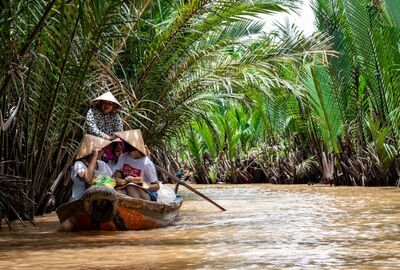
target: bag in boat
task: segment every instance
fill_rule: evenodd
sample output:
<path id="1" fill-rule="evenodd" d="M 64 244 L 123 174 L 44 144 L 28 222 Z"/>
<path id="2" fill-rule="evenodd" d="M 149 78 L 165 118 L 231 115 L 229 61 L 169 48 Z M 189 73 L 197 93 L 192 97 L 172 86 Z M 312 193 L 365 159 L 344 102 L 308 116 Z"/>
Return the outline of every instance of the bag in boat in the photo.
<path id="1" fill-rule="evenodd" d="M 157 202 L 164 203 L 171 203 L 176 199 L 176 195 L 173 189 L 162 184 L 163 183 L 158 183 L 160 184 L 160 188 L 157 192 L 158 194 L 157 198 Z"/>
<path id="2" fill-rule="evenodd" d="M 114 188 L 116 185 L 116 183 L 112 177 L 104 175 L 99 175 L 93 179 L 93 181 L 92 185 L 95 186 L 106 186 Z"/>

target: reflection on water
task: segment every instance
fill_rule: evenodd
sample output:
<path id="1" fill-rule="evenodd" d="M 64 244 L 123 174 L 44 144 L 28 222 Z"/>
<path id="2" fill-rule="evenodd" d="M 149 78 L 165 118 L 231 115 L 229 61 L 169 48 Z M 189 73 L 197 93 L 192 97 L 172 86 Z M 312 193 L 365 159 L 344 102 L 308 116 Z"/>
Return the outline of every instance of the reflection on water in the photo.
<path id="1" fill-rule="evenodd" d="M 26 230 L 19 226 L 10 233 L 5 227 L 0 234 L 0 269 L 7 269 L 397 269 L 400 264 L 400 206 L 399 191 L 391 188 L 332 187 L 322 186 L 236 185 L 220 185 L 216 186 L 194 186 L 207 195 L 214 199 L 229 211 L 224 212 L 181 187 L 180 193 L 185 200 L 175 226 L 149 231 L 60 233 L 56 231 L 58 220 L 54 214 L 36 218 L 37 227 L 29 226 Z"/>

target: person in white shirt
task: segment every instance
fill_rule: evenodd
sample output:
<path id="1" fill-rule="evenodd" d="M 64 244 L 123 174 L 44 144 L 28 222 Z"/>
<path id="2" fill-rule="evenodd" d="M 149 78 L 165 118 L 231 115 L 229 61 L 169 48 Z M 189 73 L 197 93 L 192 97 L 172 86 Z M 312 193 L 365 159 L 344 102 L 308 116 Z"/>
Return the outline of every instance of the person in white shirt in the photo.
<path id="1" fill-rule="evenodd" d="M 117 183 L 122 187 L 117 188 L 118 192 L 134 198 L 139 198 L 145 200 L 149 200 L 156 201 L 158 194 L 157 192 L 160 187 L 154 164 L 146 154 L 147 152 L 142 136 L 141 131 L 137 129 L 120 132 L 116 132 L 115 135 L 126 142 L 125 147 L 126 152 L 119 157 L 114 175 Z"/>
<path id="2" fill-rule="evenodd" d="M 85 191 L 87 187 L 92 185 L 93 178 L 99 175 L 112 176 L 112 173 L 109 167 L 104 161 L 100 160 L 101 155 L 103 146 L 104 147 L 111 142 L 91 135 L 85 135 L 80 145 L 76 159 L 76 161 L 73 166 L 71 170 L 71 178 L 73 182 L 72 193 L 71 197 L 69 201 L 77 200 L 81 198 Z"/>

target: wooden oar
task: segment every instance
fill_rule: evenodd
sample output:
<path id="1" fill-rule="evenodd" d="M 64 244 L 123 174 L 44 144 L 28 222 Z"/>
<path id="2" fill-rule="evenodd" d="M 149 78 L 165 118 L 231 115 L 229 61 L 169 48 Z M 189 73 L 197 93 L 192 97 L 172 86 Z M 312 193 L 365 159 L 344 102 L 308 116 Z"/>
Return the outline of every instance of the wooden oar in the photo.
<path id="1" fill-rule="evenodd" d="M 154 164 L 157 170 L 158 170 L 171 178 L 171 180 L 178 184 L 182 185 L 191 191 L 195 193 L 201 197 L 205 199 L 211 203 L 216 206 L 223 211 L 225 211 L 227 210 L 209 198 L 205 195 L 200 192 L 187 184 L 183 181 L 163 168 L 155 164 Z"/>

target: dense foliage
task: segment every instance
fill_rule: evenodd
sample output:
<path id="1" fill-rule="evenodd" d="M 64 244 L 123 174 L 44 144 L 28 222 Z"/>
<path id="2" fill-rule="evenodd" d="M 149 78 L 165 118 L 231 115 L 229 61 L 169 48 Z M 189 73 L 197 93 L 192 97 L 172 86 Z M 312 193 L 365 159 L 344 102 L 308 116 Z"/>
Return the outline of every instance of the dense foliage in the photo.
<path id="1" fill-rule="evenodd" d="M 399 101 L 398 80 L 400 4 L 396 1 L 342 0 L 314 0 L 314 6 L 319 32 L 307 37 L 293 25 L 278 25 L 265 34 L 265 15 L 296 9 L 297 1 L 269 0 L 238 1 L 234 0 L 73 0 L 31 1 L 11 0 L 0 5 L 0 133 L 0 215 L 28 218 L 43 212 L 49 207 L 66 201 L 70 193 L 69 168 L 84 130 L 84 118 L 90 99 L 109 89 L 122 104 L 126 129 L 141 128 L 156 162 L 175 172 L 182 165 L 193 171 L 193 180 L 198 183 L 229 182 L 237 183 L 250 182 L 296 183 L 321 180 L 336 184 L 367 185 L 395 184 L 400 175 L 398 164 L 400 112 L 397 105 Z"/>
<path id="2" fill-rule="evenodd" d="M 399 50 L 399 3 L 395 1 L 368 1 L 364 0 L 344 1 L 317 0 L 313 3 L 319 30 L 330 38 L 332 53 L 314 55 L 312 59 L 305 57 L 301 63 L 292 60 L 284 65 L 274 65 L 281 81 L 286 81 L 281 87 L 275 85 L 257 86 L 256 94 L 246 92 L 245 102 L 227 106 L 223 104 L 215 107 L 202 122 L 194 121 L 191 128 L 177 145 L 187 142 L 191 154 L 181 158 L 198 172 L 196 180 L 202 182 L 215 179 L 237 183 L 242 182 L 305 183 L 309 181 L 319 181 L 338 184 L 355 185 L 398 185 L 400 177 L 399 166 L 399 112 L 398 72 Z M 283 44 L 291 43 L 295 46 L 302 44 L 301 35 L 292 29 L 280 27 L 278 36 L 287 36 Z M 203 171 L 209 171 L 211 175 L 202 181 Z"/>
<path id="3" fill-rule="evenodd" d="M 283 11 L 294 6 L 278 0 L 260 1 L 159 1 L 81 0 L 69 1 L 59 0 L 45 1 L 41 0 L 27 1 L 15 0 L 1 3 L 0 32 L 1 133 L 0 147 L 1 175 L 12 178 L 16 176 L 29 182 L 21 188 L 26 200 L 35 203 L 27 205 L 28 216 L 43 212 L 53 196 L 61 203 L 69 197 L 68 169 L 73 161 L 74 153 L 83 133 L 85 112 L 91 98 L 106 90 L 111 90 L 124 106 L 123 115 L 126 121 L 126 128 L 143 128 L 149 147 L 163 148 L 164 140 L 172 134 L 197 111 L 201 111 L 219 99 L 234 96 L 235 80 L 258 61 L 249 53 L 243 60 L 225 56 L 236 46 L 246 49 L 239 40 L 261 30 L 261 24 L 251 18 L 255 15 Z M 1 213 L 18 212 L 11 209 L 13 202 L 7 199 L 8 182 L 0 181 L 5 188 L 1 195 Z"/>

